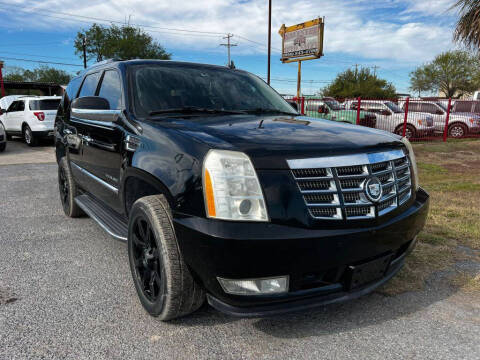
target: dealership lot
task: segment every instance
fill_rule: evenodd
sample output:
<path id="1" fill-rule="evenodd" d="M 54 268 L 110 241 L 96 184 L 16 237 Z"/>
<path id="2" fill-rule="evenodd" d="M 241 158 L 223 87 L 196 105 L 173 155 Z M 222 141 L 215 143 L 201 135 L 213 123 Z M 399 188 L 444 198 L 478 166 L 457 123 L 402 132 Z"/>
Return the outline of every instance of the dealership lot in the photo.
<path id="1" fill-rule="evenodd" d="M 63 215 L 57 189 L 57 167 L 54 162 L 53 147 L 29 148 L 19 141 L 9 142 L 7 151 L 0 158 L 0 359 L 47 358 L 229 358 L 236 359 L 268 358 L 356 358 L 383 359 L 387 358 L 470 359 L 477 358 L 480 351 L 480 305 L 476 294 L 460 291 L 445 280 L 450 272 L 440 272 L 429 278 L 424 290 L 391 297 L 376 293 L 348 303 L 323 307 L 313 311 L 266 319 L 238 319 L 221 314 L 206 306 L 191 316 L 166 323 L 156 321 L 145 313 L 138 301 L 131 278 L 125 245 L 110 238 L 90 218 L 70 219 Z M 478 265 L 465 262 L 456 265 L 469 267 Z"/>

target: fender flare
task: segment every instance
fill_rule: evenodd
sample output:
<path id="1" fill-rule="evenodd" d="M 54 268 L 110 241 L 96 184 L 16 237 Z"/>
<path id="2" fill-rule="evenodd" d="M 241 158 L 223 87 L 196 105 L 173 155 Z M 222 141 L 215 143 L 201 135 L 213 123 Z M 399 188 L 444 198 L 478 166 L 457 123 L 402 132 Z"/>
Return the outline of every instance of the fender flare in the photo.
<path id="1" fill-rule="evenodd" d="M 139 168 L 133 167 L 127 167 L 124 172 L 122 177 L 121 190 L 121 201 L 124 208 L 125 214 L 129 214 L 128 213 L 125 190 L 126 192 L 126 184 L 129 178 L 136 178 L 141 180 L 147 183 L 157 190 L 159 194 L 163 194 L 167 199 L 173 211 L 174 207 L 174 200 L 168 187 L 157 177 Z"/>

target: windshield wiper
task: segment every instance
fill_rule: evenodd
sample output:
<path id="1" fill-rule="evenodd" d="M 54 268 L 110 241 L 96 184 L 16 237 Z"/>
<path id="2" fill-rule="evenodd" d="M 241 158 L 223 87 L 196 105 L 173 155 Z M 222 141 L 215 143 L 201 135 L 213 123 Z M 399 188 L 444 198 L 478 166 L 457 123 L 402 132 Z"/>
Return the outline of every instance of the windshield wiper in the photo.
<path id="1" fill-rule="evenodd" d="M 187 114 L 203 113 L 208 114 L 245 114 L 245 112 L 238 110 L 210 109 L 197 107 L 193 107 L 187 106 L 189 107 L 174 108 L 155 110 L 149 112 L 149 116 L 174 113 Z"/>
<path id="2" fill-rule="evenodd" d="M 280 110 L 271 108 L 255 108 L 257 109 L 241 110 L 245 113 L 252 114 L 277 114 L 294 115 L 298 115 L 298 113 L 294 113 Z"/>

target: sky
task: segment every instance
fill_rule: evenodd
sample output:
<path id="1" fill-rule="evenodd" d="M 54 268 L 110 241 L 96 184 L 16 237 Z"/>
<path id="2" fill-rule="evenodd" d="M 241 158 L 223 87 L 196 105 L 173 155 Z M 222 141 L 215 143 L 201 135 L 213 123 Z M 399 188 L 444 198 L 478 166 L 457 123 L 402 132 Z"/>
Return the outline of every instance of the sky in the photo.
<path id="1" fill-rule="evenodd" d="M 0 0 L 0 57 L 7 67 L 35 68 L 42 64 L 34 61 L 42 61 L 73 74 L 82 69 L 82 61 L 74 52 L 73 41 L 79 31 L 87 28 L 94 22 L 107 25 L 112 22 L 139 25 L 171 53 L 173 60 L 225 65 L 227 61 L 227 50 L 222 44 L 227 33 L 233 34 L 232 59 L 237 67 L 265 78 L 267 73 L 267 48 L 268 0 L 101 0 L 42 0 Z M 302 62 L 302 94 L 314 94 L 333 80 L 338 72 L 357 66 L 375 67 L 379 76 L 393 83 L 399 93 L 409 93 L 409 73 L 418 66 L 433 59 L 437 54 L 457 47 L 451 40 L 456 17 L 456 12 L 449 9 L 456 0 L 289 0 L 272 0 L 272 86 L 282 94 L 296 94 L 297 63 L 282 64 L 280 60 L 281 50 L 281 38 L 278 31 L 283 24 L 292 25 L 319 17 L 325 17 L 324 58 Z"/>

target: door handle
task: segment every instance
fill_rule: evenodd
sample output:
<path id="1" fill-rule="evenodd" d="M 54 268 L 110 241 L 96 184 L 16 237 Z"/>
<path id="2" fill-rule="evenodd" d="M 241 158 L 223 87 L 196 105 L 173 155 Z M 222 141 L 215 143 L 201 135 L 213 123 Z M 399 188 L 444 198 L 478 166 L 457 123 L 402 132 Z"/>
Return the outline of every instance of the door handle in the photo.
<path id="1" fill-rule="evenodd" d="M 93 141 L 93 139 L 89 136 L 82 136 L 82 138 L 85 142 L 89 143 Z"/>

